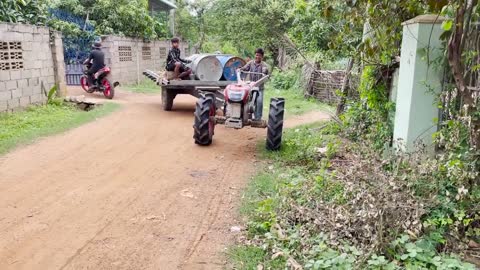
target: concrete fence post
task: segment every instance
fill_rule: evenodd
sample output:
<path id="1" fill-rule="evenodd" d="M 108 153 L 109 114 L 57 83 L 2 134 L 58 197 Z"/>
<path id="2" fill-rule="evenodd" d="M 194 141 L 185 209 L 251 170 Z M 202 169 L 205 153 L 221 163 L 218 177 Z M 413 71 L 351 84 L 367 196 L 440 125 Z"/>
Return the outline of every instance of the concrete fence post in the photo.
<path id="1" fill-rule="evenodd" d="M 394 131 L 394 149 L 409 152 L 414 150 L 417 144 L 425 145 L 430 152 L 434 151 L 432 136 L 437 130 L 437 124 L 435 120 L 438 116 L 438 97 L 442 88 L 442 67 L 436 66 L 433 62 L 443 56 L 443 48 L 441 42 L 440 37 L 443 32 L 441 24 L 444 19 L 436 15 L 422 15 L 408 21 L 403 24 L 403 34 L 400 65 L 396 103 L 396 107 Z"/>

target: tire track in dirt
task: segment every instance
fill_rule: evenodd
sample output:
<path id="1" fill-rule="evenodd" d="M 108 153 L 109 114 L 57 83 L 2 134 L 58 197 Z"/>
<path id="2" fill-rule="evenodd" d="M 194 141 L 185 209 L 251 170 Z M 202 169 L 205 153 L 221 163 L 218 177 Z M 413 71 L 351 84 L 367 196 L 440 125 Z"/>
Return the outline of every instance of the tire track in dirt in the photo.
<path id="1" fill-rule="evenodd" d="M 198 239 L 191 243 L 191 248 L 188 248 L 185 260 L 180 266 L 180 268 L 184 268 L 185 264 L 187 264 L 196 251 L 200 243 L 214 222 L 218 217 L 221 206 L 223 202 L 223 197 L 219 192 L 220 186 L 224 184 L 226 178 L 231 171 L 232 167 L 236 160 L 226 163 L 228 169 L 223 175 L 221 181 L 213 193 L 213 195 L 207 205 L 206 218 L 202 220 L 201 225 L 197 229 L 194 235 Z"/>

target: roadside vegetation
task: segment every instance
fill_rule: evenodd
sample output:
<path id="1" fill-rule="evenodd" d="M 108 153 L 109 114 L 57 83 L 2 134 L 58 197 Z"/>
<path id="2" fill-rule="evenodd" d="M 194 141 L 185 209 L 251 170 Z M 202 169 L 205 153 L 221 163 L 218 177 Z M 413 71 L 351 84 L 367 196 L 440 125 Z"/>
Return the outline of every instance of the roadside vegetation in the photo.
<path id="1" fill-rule="evenodd" d="M 480 5 L 475 1 L 317 1 L 284 2 L 280 7 L 273 2 L 252 13 L 258 18 L 246 24 L 267 20 L 271 23 L 265 29 L 258 26 L 259 37 L 270 46 L 274 60 L 276 48 L 285 46 L 293 60 L 282 69 L 282 73 L 299 72 L 297 63 L 324 69 L 342 59 L 348 59 L 354 68 L 344 67 L 348 76 L 355 75 L 359 82 L 337 93 L 342 98 L 335 116 L 330 122 L 295 128 L 286 131 L 281 150 L 276 153 L 264 153 L 264 166 L 252 180 L 245 192 L 241 212 L 245 220 L 245 232 L 239 239 L 239 244 L 231 249 L 229 254 L 234 269 L 476 269 L 475 265 L 480 266 L 480 128 L 479 97 L 466 85 L 477 82 L 479 57 L 476 40 L 478 30 L 471 27 L 480 15 Z M 395 68 L 395 59 L 400 53 L 402 22 L 422 14 L 438 14 L 446 18 L 443 24 L 444 59 L 431 59 L 434 67 L 448 67 L 444 76 L 446 82 L 437 100 L 443 116 L 439 120 L 440 130 L 433 135 L 435 154 L 430 156 L 424 146 L 418 145 L 415 152 L 407 154 L 393 152 L 393 117 L 396 104 L 390 100 L 391 88 L 391 73 Z M 291 78 L 277 85 L 289 90 Z M 241 7 L 234 7 L 239 12 L 249 8 L 248 4 Z M 370 30 L 361 39 L 363 26 Z"/>
<path id="2" fill-rule="evenodd" d="M 478 238 L 478 202 L 480 198 L 480 189 L 467 190 L 464 186 L 457 187 L 452 180 L 457 179 L 459 174 L 466 175 L 475 173 L 474 169 L 461 170 L 451 161 L 439 162 L 435 159 L 425 159 L 423 153 L 398 156 L 379 156 L 369 141 L 353 141 L 339 123 L 331 122 L 314 124 L 286 130 L 282 150 L 277 153 L 263 152 L 264 166 L 251 181 L 244 194 L 241 212 L 246 221 L 246 231 L 239 244 L 231 249 L 229 253 L 234 269 L 327 269 L 476 269 L 473 264 L 465 263 L 460 256 L 468 244 L 457 240 L 464 236 Z"/>
<path id="3" fill-rule="evenodd" d="M 286 114 L 287 117 L 291 116 L 304 114 L 309 112 L 321 110 L 326 113 L 334 114 L 334 108 L 313 98 L 306 98 L 301 84 L 301 77 L 298 69 L 293 69 L 285 72 L 281 72 L 278 70 L 274 70 L 271 75 L 271 79 L 267 83 L 265 87 L 264 106 L 264 115 L 268 115 L 269 104 L 271 97 L 281 97 L 285 98 Z"/>
<path id="4" fill-rule="evenodd" d="M 78 109 L 73 105 L 59 101 L 55 101 L 46 105 L 32 106 L 23 111 L 11 113 L 4 113 L 0 114 L 0 155 L 4 154 L 18 146 L 30 143 L 41 137 L 60 133 L 88 122 L 93 121 L 118 109 L 121 105 L 113 103 L 106 103 L 93 110 L 86 112 Z"/>

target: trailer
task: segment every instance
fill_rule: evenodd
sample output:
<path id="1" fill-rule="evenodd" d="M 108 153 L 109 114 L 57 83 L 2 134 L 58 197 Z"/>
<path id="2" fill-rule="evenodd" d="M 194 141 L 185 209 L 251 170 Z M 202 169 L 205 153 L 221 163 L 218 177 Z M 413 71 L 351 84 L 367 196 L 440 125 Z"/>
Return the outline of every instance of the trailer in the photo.
<path id="1" fill-rule="evenodd" d="M 215 101 L 217 108 L 221 108 L 224 103 L 224 99 L 223 90 L 233 81 L 211 81 L 189 80 L 170 80 L 168 81 L 164 79 L 158 74 L 150 70 L 146 70 L 142 73 L 148 78 L 155 82 L 162 89 L 161 93 L 162 97 L 162 106 L 165 111 L 172 111 L 174 100 L 177 95 L 186 94 L 199 98 L 202 93 L 211 93 L 215 95 Z"/>

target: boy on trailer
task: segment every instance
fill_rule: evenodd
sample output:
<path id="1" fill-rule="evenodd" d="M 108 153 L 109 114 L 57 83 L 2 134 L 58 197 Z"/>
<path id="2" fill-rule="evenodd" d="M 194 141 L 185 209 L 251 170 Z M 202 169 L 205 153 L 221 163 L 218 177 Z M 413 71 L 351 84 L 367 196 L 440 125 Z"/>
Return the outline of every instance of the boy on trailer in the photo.
<path id="1" fill-rule="evenodd" d="M 171 38 L 172 47 L 169 51 L 167 58 L 166 64 L 166 68 L 167 72 L 174 72 L 174 80 L 179 80 L 188 79 L 191 73 L 191 69 L 185 65 L 192 62 L 190 60 L 182 59 L 180 55 L 181 53 L 179 48 L 180 44 L 180 40 L 177 38 Z"/>

